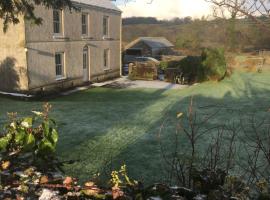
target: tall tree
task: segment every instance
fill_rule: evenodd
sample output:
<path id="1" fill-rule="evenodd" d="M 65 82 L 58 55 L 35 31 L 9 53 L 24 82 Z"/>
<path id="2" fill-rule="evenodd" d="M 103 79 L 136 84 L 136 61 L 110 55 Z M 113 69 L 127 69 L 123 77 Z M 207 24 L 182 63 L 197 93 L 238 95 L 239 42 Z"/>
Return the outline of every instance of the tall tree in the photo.
<path id="1" fill-rule="evenodd" d="M 3 28 L 4 32 L 6 32 L 9 24 L 18 24 L 20 21 L 20 16 L 24 16 L 27 19 L 32 21 L 36 24 L 40 24 L 42 23 L 42 19 L 34 14 L 35 6 L 39 5 L 43 5 L 47 8 L 56 8 L 58 9 L 67 7 L 70 9 L 75 8 L 72 4 L 71 0 L 0 0 L 0 17 L 3 21 Z"/>
<path id="2" fill-rule="evenodd" d="M 236 26 L 237 18 L 244 16 L 238 9 L 236 9 L 240 4 L 238 3 L 244 3 L 239 1 L 241 0 L 231 0 L 231 5 L 234 5 L 231 7 L 226 7 L 214 5 L 213 10 L 214 17 L 218 18 L 229 19 L 225 21 L 227 29 L 227 44 L 228 48 L 232 51 L 235 51 L 237 46 L 237 33 Z"/>

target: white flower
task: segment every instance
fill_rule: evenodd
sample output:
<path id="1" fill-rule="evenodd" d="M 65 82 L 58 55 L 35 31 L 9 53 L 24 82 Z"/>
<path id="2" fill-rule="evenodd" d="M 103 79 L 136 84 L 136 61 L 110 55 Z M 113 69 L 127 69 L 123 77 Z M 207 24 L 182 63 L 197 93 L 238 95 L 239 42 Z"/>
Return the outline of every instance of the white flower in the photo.
<path id="1" fill-rule="evenodd" d="M 21 123 L 21 127 L 22 126 L 26 128 L 29 128 L 30 126 L 28 122 L 24 121 Z"/>
<path id="2" fill-rule="evenodd" d="M 42 112 L 34 111 L 31 112 L 38 116 L 42 116 L 44 114 Z"/>

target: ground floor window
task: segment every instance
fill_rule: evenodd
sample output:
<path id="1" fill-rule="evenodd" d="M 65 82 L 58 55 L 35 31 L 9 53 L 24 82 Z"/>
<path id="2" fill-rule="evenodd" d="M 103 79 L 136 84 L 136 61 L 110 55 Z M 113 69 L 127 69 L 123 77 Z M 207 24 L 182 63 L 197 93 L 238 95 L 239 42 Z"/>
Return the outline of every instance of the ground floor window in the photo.
<path id="1" fill-rule="evenodd" d="M 110 50 L 109 49 L 105 49 L 104 52 L 104 67 L 105 69 L 109 68 L 109 66 L 110 54 L 109 56 Z"/>
<path id="2" fill-rule="evenodd" d="M 60 52 L 62 53 L 56 53 L 55 56 L 55 60 L 56 74 L 56 78 L 59 78 L 64 77 L 64 53 Z"/>

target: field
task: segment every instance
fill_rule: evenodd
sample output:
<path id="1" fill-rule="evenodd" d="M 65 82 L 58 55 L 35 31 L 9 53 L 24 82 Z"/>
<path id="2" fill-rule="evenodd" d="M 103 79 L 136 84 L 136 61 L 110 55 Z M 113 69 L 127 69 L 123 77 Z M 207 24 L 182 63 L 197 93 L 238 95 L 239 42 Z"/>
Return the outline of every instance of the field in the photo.
<path id="1" fill-rule="evenodd" d="M 217 108 L 222 109 L 215 118 L 211 120 L 208 124 L 222 124 L 238 118 L 240 114 L 247 117 L 254 112 L 259 117 L 267 116 L 270 105 L 270 73 L 236 73 L 231 77 L 226 79 L 219 83 L 213 82 L 208 82 L 180 90 L 133 89 L 122 89 L 94 88 L 71 95 L 50 100 L 53 107 L 51 115 L 58 122 L 60 133 L 60 139 L 57 151 L 61 160 L 78 160 L 75 164 L 65 165 L 66 172 L 83 180 L 90 178 L 93 174 L 117 168 L 122 164 L 126 164 L 132 178 L 153 182 L 162 180 L 164 176 L 164 161 L 161 156 L 160 141 L 167 152 L 172 150 L 172 140 L 177 121 L 176 116 L 178 112 L 186 113 L 191 96 L 194 96 L 195 107 L 208 113 L 214 112 Z M 5 97 L 0 97 L 0 126 L 6 122 L 6 112 L 17 112 L 21 115 L 29 115 L 31 110 L 38 110 L 43 102 L 35 101 L 26 101 L 12 100 Z M 200 143 L 198 148 L 202 149 L 212 136 L 208 134 Z M 158 137 L 160 127 L 164 122 L 165 126 L 160 138 Z M 187 145 L 185 139 L 181 143 L 183 148 Z M 112 163 L 105 170 L 104 164 Z"/>

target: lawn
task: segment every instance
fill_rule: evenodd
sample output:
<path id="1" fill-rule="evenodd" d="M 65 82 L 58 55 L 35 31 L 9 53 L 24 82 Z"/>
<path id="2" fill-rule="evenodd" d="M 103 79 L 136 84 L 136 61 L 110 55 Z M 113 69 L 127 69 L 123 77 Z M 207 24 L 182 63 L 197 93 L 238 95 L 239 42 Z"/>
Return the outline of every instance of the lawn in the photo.
<path id="1" fill-rule="evenodd" d="M 66 173 L 84 180 L 96 173 L 104 171 L 104 164 L 112 163 L 107 167 L 114 169 L 123 164 L 127 165 L 131 176 L 137 179 L 149 181 L 161 181 L 164 177 L 164 163 L 161 155 L 158 135 L 161 124 L 166 120 L 161 139 L 163 145 L 168 153 L 172 148 L 172 135 L 174 134 L 177 121 L 176 116 L 178 112 L 186 112 L 191 96 L 194 96 L 195 108 L 207 107 L 206 112 L 212 113 L 218 108 L 222 108 L 218 115 L 208 123 L 213 124 L 221 124 L 238 118 L 240 112 L 242 116 L 249 116 L 252 112 L 261 117 L 267 115 L 270 107 L 270 73 L 236 73 L 232 76 L 219 83 L 209 82 L 201 84 L 182 90 L 129 89 L 119 89 L 97 88 L 84 91 L 68 96 L 50 100 L 53 107 L 51 115 L 59 123 L 60 137 L 57 153 L 62 160 L 79 160 L 75 163 L 65 166 Z M 15 111 L 23 115 L 30 114 L 30 110 L 39 109 L 43 102 L 35 101 L 25 101 L 13 100 L 0 96 L 0 121 L 1 127 L 6 120 L 6 113 Z M 200 142 L 200 149 L 209 141 L 210 136 Z M 185 146 L 187 141 L 183 140 L 181 144 Z"/>

